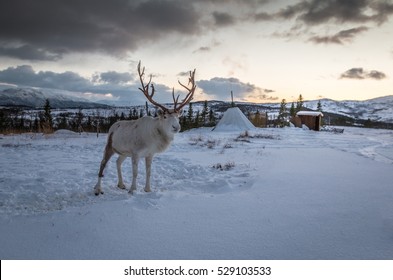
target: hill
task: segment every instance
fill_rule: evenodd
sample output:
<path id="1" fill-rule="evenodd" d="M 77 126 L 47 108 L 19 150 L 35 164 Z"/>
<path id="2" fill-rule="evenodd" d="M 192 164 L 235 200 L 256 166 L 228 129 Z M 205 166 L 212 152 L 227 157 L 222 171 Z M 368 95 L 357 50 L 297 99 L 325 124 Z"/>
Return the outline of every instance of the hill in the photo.
<path id="1" fill-rule="evenodd" d="M 10 88 L 0 91 L 0 106 L 7 107 L 40 108 L 44 106 L 46 98 L 47 100 L 48 98 L 52 108 L 61 109 L 82 108 L 86 109 L 93 108 L 107 108 L 110 106 L 102 104 L 91 102 L 85 99 L 68 95 L 58 91 L 52 90 L 39 89 L 29 88 L 18 88 Z"/>
<path id="2" fill-rule="evenodd" d="M 361 101 L 348 100 L 342 101 L 337 101 L 329 99 L 321 99 L 322 111 L 338 114 L 353 118 L 355 119 L 376 121 L 381 122 L 393 123 L 393 95 Z M 317 106 L 318 100 L 312 101 L 306 101 L 304 105 L 308 108 L 316 110 Z"/>

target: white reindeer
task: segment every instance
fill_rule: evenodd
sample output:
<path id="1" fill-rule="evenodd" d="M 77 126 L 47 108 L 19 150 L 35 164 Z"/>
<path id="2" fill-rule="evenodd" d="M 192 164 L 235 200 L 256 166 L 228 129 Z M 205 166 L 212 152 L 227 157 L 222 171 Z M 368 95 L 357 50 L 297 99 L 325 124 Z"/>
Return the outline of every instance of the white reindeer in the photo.
<path id="1" fill-rule="evenodd" d="M 95 187 L 95 195 L 103 194 L 101 183 L 105 166 L 115 152 L 119 155 L 117 161 L 118 187 L 122 189 L 126 188 L 123 181 L 121 167 L 124 160 L 128 157 L 132 157 L 132 166 L 133 172 L 132 184 L 129 193 L 133 193 L 136 189 L 136 181 L 138 173 L 138 163 L 140 158 L 145 158 L 146 166 L 146 182 L 144 190 L 147 192 L 151 192 L 150 180 L 152 159 L 155 154 L 163 152 L 170 144 L 174 138 L 175 133 L 180 132 L 179 116 L 182 108 L 191 101 L 196 87 L 194 78 L 195 74 L 195 70 L 190 74 L 188 86 L 186 86 L 179 81 L 179 84 L 189 92 L 180 104 L 178 104 L 179 95 L 175 98 L 173 89 L 172 94 L 174 105 L 172 110 L 153 100 L 153 96 L 155 92 L 154 84 L 151 84 L 152 75 L 146 86 L 144 83 L 144 66 L 141 72 L 140 61 L 137 68 L 142 88 L 139 88 L 150 102 L 160 108 L 157 118 L 146 116 L 137 120 L 125 121 L 119 121 L 112 125 L 108 133 L 108 138 L 98 176 L 98 181 Z M 151 93 L 149 93 L 149 85 L 151 89 Z"/>

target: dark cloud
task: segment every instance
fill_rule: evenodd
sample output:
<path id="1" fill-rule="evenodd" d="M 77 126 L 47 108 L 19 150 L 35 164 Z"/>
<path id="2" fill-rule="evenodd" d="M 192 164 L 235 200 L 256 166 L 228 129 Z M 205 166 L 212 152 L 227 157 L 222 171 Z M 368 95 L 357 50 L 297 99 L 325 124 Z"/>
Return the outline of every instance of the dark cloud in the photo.
<path id="1" fill-rule="evenodd" d="M 21 65 L 23 66 L 11 67 L 4 70 L 0 71 L 0 81 L 2 82 L 19 85 L 38 87 L 50 88 L 54 88 L 58 89 L 75 91 L 77 90 L 81 91 L 86 90 L 92 86 L 90 82 L 76 73 L 68 71 L 63 73 L 57 73 L 49 71 L 43 71 L 35 72 L 31 66 L 27 65 Z"/>
<path id="2" fill-rule="evenodd" d="M 132 16 L 136 17 L 138 21 L 132 23 L 140 23 L 137 25 L 128 27 L 131 28 L 131 33 L 134 28 L 140 28 L 144 26 L 142 31 L 146 32 L 152 29 L 157 29 L 158 32 L 175 32 L 187 34 L 197 32 L 199 28 L 195 25 L 198 21 L 198 15 L 189 1 L 174 0 L 168 1 L 160 1 L 150 0 L 139 3 L 140 4 L 129 10 Z M 106 3 L 108 1 L 102 1 Z M 158 35 L 155 30 L 156 35 Z"/>
<path id="3" fill-rule="evenodd" d="M 258 21 L 275 20 L 296 20 L 295 28 L 298 32 L 294 32 L 293 27 L 290 31 L 284 32 L 274 32 L 273 36 L 286 37 L 291 38 L 295 36 L 303 35 L 308 33 L 309 28 L 324 24 L 334 24 L 338 25 L 356 23 L 366 24 L 371 23 L 379 25 L 385 23 L 393 13 L 393 2 L 382 0 L 312 0 L 308 1 L 300 1 L 282 8 L 276 12 L 268 13 L 264 11 L 255 13 L 254 20 Z M 341 31 L 331 36 L 325 36 L 315 35 L 309 40 L 317 43 L 330 43 L 343 44 L 343 42 L 347 42 L 369 28 L 363 26 L 361 27 Z"/>
<path id="4" fill-rule="evenodd" d="M 382 72 L 374 70 L 369 71 L 365 70 L 364 69 L 359 67 L 360 68 L 352 68 L 340 75 L 340 79 L 360 79 L 358 80 L 367 79 L 371 79 L 380 80 L 386 78 L 386 74 L 385 74 Z"/>
<path id="5" fill-rule="evenodd" d="M 272 20 L 274 19 L 274 15 L 264 12 L 259 12 L 254 15 L 254 19 L 257 21 L 267 21 Z"/>
<path id="6" fill-rule="evenodd" d="M 364 22 L 372 20 L 368 14 L 367 16 L 368 9 L 372 1 L 364 0 L 314 0 L 309 2 L 307 6 L 303 12 L 300 16 L 300 19 L 309 24 L 319 24 L 327 22 L 332 20 L 340 23 L 347 22 Z"/>
<path id="7" fill-rule="evenodd" d="M 232 25 L 236 22 L 235 17 L 228 13 L 224 12 L 217 12 L 217 11 L 212 13 L 215 23 L 216 26 L 227 26 Z"/>
<path id="8" fill-rule="evenodd" d="M 302 1 L 293 5 L 289 5 L 275 14 L 278 17 L 290 19 L 295 17 L 300 20 L 309 25 L 315 25 L 329 22 L 344 23 L 358 23 L 375 22 L 379 24 L 387 21 L 388 17 L 393 14 L 393 4 L 389 1 L 379 0 L 313 0 L 309 1 Z"/>
<path id="9" fill-rule="evenodd" d="M 363 26 L 360 27 L 344 30 L 337 33 L 331 36 L 314 36 L 309 39 L 312 42 L 319 44 L 331 44 L 329 43 L 338 44 L 344 44 L 344 42 L 349 42 L 358 34 L 366 31 L 370 28 Z"/>
<path id="10" fill-rule="evenodd" d="M 105 72 L 98 74 L 95 75 L 93 80 L 97 82 L 115 84 L 124 84 L 128 82 L 130 82 L 134 80 L 133 76 L 129 73 L 125 72 L 126 73 L 121 73 L 113 71 L 107 71 L 109 72 Z"/>
<path id="11" fill-rule="evenodd" d="M 374 10 L 379 11 L 373 15 L 373 20 L 380 24 L 381 24 L 387 21 L 392 14 L 393 16 L 393 3 L 391 3 L 388 1 L 375 1 L 372 5 L 374 9 Z"/>
<path id="12" fill-rule="evenodd" d="M 66 71 L 68 72 L 58 73 L 50 71 L 36 71 L 29 65 L 21 65 L 23 66 L 11 67 L 0 71 L 0 83 L 4 83 L 13 85 L 63 90 L 72 92 L 87 93 L 81 96 L 88 98 L 94 97 L 94 100 L 100 100 L 100 98 L 108 100 L 108 93 L 115 100 L 124 104 L 144 104 L 146 99 L 139 89 L 139 80 L 135 80 L 133 74 L 127 73 L 122 73 L 111 71 L 100 73 L 95 73 L 91 79 L 85 78 L 74 72 Z M 159 102 L 172 102 L 172 89 L 162 84 L 155 84 L 156 92 L 155 99 Z"/>
<path id="13" fill-rule="evenodd" d="M 293 5 L 289 5 L 286 7 L 281 9 L 276 13 L 274 14 L 275 18 L 290 19 L 294 18 L 295 17 L 299 15 L 297 14 L 304 12 L 307 8 L 309 5 L 309 3 L 305 1 L 302 1 L 298 3 Z"/>
<path id="14" fill-rule="evenodd" d="M 205 94 L 210 95 L 212 99 L 223 100 L 230 100 L 231 97 L 230 92 L 233 91 L 236 100 L 243 100 L 250 97 L 255 98 L 262 100 L 270 100 L 274 98 L 266 94 L 267 93 L 275 92 L 269 89 L 269 92 L 252 84 L 243 82 L 236 78 L 226 78 L 216 77 L 209 80 L 201 80 L 197 82 L 198 87 L 202 89 Z"/>
<path id="15" fill-rule="evenodd" d="M 155 0 L 139 1 L 117 0 L 108 1 L 100 0 L 71 1 L 67 0 L 45 0 L 35 1 L 13 0 L 13 1 L 0 1 L 0 55 L 33 60 L 56 60 L 69 53 L 76 52 L 103 52 L 117 56 L 121 56 L 140 47 L 145 44 L 173 33 L 188 35 L 197 34 L 200 30 L 199 17 L 190 1 L 172 0 L 153 1 Z"/>
<path id="16" fill-rule="evenodd" d="M 367 77 L 372 79 L 381 80 L 386 78 L 386 74 L 385 74 L 382 72 L 374 70 L 372 70 L 367 73 Z"/>
<path id="17" fill-rule="evenodd" d="M 10 1 L 0 1 L 0 56 L 4 56 L 27 60 L 58 61 L 65 55 L 76 52 L 98 52 L 120 57 L 154 42 L 167 37 L 171 34 L 182 36 L 194 36 L 216 28 L 222 28 L 246 21 L 287 20 L 295 20 L 297 24 L 301 24 L 308 27 L 325 23 L 372 23 L 381 24 L 387 21 L 393 13 L 393 4 L 389 0 L 302 0 L 283 7 L 274 12 L 265 10 L 267 0 L 250 0 L 246 1 L 224 0 L 197 0 L 193 1 L 175 0 L 85 0 L 81 1 L 59 0 L 43 0 L 37 1 L 14 0 Z M 329 38 L 319 38 L 319 41 L 329 41 Z M 203 51 L 208 50 L 206 46 L 198 50 Z"/>
<path id="18" fill-rule="evenodd" d="M 215 99 L 224 100 L 230 100 L 230 95 L 231 89 L 237 97 L 241 96 L 242 97 L 250 93 L 255 89 L 254 85 L 244 83 L 239 80 L 235 78 L 226 78 L 216 77 L 209 80 L 202 80 L 198 81 L 198 87 L 202 89 L 204 93 L 205 93 L 211 96 Z"/>
<path id="19" fill-rule="evenodd" d="M 12 47 L 8 46 L 0 46 L 0 55 L 22 59 L 22 60 L 25 59 L 35 61 L 35 60 L 42 61 L 54 61 L 58 60 L 63 56 L 60 54 L 52 53 L 46 50 L 40 48 L 36 48 L 30 45 L 23 45 L 21 46 L 16 46 Z"/>
<path id="20" fill-rule="evenodd" d="M 364 79 L 365 77 L 363 68 L 352 68 L 341 74 L 340 78 L 357 79 Z"/>

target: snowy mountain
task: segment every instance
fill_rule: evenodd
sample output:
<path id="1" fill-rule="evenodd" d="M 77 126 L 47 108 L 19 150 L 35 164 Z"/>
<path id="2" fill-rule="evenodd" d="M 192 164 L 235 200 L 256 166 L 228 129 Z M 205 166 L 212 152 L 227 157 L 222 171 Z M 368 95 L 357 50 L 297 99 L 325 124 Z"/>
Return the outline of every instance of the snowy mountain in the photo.
<path id="1" fill-rule="evenodd" d="M 393 123 L 393 95 L 389 95 L 391 96 L 387 96 L 361 101 L 346 100 L 344 101 L 336 101 L 329 99 L 321 99 L 322 111 L 327 112 L 343 115 L 356 119 L 361 119 L 365 120 L 369 119 L 372 121 L 384 122 Z M 313 101 L 306 101 L 305 106 L 313 110 L 317 110 L 318 99 Z"/>
<path id="2" fill-rule="evenodd" d="M 322 110 L 326 115 L 331 116 L 350 118 L 356 121 L 365 121 L 369 120 L 373 122 L 393 123 L 393 95 L 361 101 L 351 100 L 337 101 L 330 99 L 322 99 L 318 100 L 304 101 L 304 108 L 312 110 L 317 110 L 318 102 L 321 102 Z M 236 102 L 236 105 L 240 107 L 244 111 L 248 111 L 252 112 L 258 110 L 261 112 L 266 112 L 273 116 L 278 115 L 280 108 L 280 103 L 275 103 L 257 104 Z M 215 106 L 223 107 L 223 104 L 215 103 Z M 291 106 L 291 103 L 287 103 L 288 112 Z M 226 106 L 230 106 L 228 102 Z"/>
<path id="3" fill-rule="evenodd" d="M 61 109 L 70 108 L 105 108 L 109 106 L 92 102 L 89 101 L 89 100 L 67 94 L 63 93 L 63 91 L 59 91 L 46 89 L 22 88 L 16 87 L 18 88 L 10 88 L 0 91 L 0 106 L 9 107 L 18 107 L 39 108 L 44 106 L 46 99 L 49 99 L 50 104 L 52 108 L 57 108 Z"/>

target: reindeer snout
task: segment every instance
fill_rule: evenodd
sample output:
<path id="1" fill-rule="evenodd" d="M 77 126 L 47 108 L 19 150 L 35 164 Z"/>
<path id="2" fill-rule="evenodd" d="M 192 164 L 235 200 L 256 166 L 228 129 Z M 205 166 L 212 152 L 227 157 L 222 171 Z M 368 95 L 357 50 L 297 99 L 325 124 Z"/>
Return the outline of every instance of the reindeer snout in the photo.
<path id="1" fill-rule="evenodd" d="M 180 130 L 180 126 L 178 126 L 172 125 L 173 131 L 175 132 L 179 132 Z"/>

